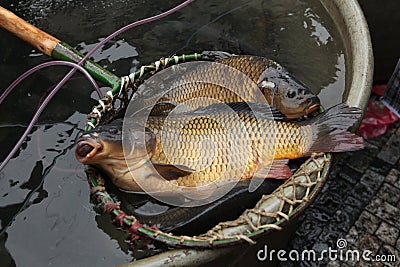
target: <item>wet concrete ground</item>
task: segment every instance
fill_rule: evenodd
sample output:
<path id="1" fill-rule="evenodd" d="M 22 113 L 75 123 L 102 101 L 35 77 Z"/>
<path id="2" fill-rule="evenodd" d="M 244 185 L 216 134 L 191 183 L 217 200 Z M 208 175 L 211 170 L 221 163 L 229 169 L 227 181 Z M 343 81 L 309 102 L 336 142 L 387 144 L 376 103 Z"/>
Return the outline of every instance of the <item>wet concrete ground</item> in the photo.
<path id="1" fill-rule="evenodd" d="M 324 257 L 323 261 L 281 262 L 280 266 L 338 266 L 400 266 L 400 135 L 400 121 L 391 126 L 390 130 L 384 135 L 368 140 L 364 150 L 342 154 L 332 169 L 327 183 L 315 201 L 300 217 L 298 226 L 289 244 L 287 251 L 296 250 L 300 252 L 305 249 L 320 251 L 330 248 L 336 250 L 338 240 L 345 239 L 343 251 L 357 250 L 361 253 L 366 250 L 371 250 L 371 256 L 378 255 L 396 255 L 396 262 L 378 262 L 354 261 L 351 257 L 334 260 Z"/>

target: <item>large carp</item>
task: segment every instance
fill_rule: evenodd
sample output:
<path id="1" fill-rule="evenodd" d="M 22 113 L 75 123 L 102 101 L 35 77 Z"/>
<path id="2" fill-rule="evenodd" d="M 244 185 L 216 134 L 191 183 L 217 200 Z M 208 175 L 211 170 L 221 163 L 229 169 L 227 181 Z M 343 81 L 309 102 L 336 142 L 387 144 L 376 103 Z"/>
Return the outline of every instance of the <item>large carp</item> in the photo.
<path id="1" fill-rule="evenodd" d="M 265 113 L 270 107 L 257 103 L 234 103 L 228 104 L 218 103 L 193 111 L 165 116 L 149 116 L 144 126 L 136 121 L 125 121 L 128 131 L 125 136 L 131 141 L 123 152 L 122 139 L 122 122 L 98 127 L 80 138 L 76 148 L 76 157 L 82 163 L 94 165 L 103 170 L 117 187 L 131 191 L 142 191 L 137 181 L 146 182 L 146 187 L 154 191 L 170 191 L 177 186 L 193 188 L 211 185 L 225 184 L 234 181 L 255 178 L 289 178 L 291 173 L 287 165 L 287 160 L 307 156 L 314 152 L 337 152 L 357 150 L 364 148 L 363 138 L 347 131 L 362 115 L 361 110 L 342 104 L 335 106 L 313 118 L 300 122 L 284 122 L 277 112 Z"/>
<path id="2" fill-rule="evenodd" d="M 216 101 L 225 102 L 261 102 L 269 105 L 277 109 L 289 119 L 297 118 L 312 113 L 319 108 L 320 102 L 317 96 L 307 87 L 276 62 L 266 58 L 255 56 L 247 56 L 234 56 L 218 60 L 214 62 L 198 62 L 184 63 L 164 70 L 164 74 L 152 77 L 140 87 L 135 97 L 146 106 L 161 102 L 170 103 L 174 106 L 183 103 L 189 103 L 193 109 L 203 106 L 208 106 Z M 194 99 L 197 101 L 187 102 Z"/>

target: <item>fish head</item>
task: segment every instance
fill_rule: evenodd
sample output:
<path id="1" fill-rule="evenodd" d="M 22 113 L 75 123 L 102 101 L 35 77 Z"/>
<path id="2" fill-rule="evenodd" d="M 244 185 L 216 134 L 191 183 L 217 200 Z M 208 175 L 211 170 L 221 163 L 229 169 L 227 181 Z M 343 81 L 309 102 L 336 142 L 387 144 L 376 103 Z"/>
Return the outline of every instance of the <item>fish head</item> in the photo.
<path id="1" fill-rule="evenodd" d="M 320 100 L 310 89 L 282 68 L 273 68 L 265 72 L 265 75 L 262 75 L 258 84 L 268 103 L 275 107 L 288 118 L 297 118 L 311 113 L 317 110 L 320 105 Z"/>
<path id="2" fill-rule="evenodd" d="M 128 121 L 125 128 L 126 132 L 125 136 L 127 139 L 123 146 L 122 140 L 123 122 L 122 120 L 116 120 L 111 123 L 106 125 L 98 126 L 94 129 L 84 134 L 80 137 L 76 146 L 75 153 L 76 158 L 82 163 L 100 165 L 109 164 L 114 160 L 125 160 L 134 161 L 143 158 L 146 154 L 154 149 L 155 143 L 155 137 L 153 133 L 146 128 L 140 127 L 140 124 Z"/>
<path id="3" fill-rule="evenodd" d="M 138 127 L 128 128 L 133 125 L 126 126 L 127 132 L 124 136 L 128 139 L 123 143 L 122 138 L 123 125 L 122 120 L 116 120 L 110 124 L 99 126 L 80 137 L 76 146 L 75 153 L 76 158 L 82 163 L 87 164 L 91 164 L 104 166 L 111 165 L 115 162 L 121 163 L 127 161 L 128 163 L 143 159 L 147 155 L 147 151 L 154 149 L 155 143 L 155 136 L 147 128 L 142 130 Z"/>
<path id="4" fill-rule="evenodd" d="M 150 176 L 154 174 L 153 170 L 149 169 L 148 165 L 149 161 L 147 155 L 147 149 L 154 149 L 155 145 L 155 138 L 153 134 L 146 129 L 141 131 L 128 128 L 127 141 L 123 143 L 122 136 L 123 127 L 122 120 L 116 120 L 110 124 L 96 127 L 96 128 L 82 135 L 78 140 L 75 150 L 75 155 L 78 161 L 84 164 L 94 165 L 105 173 L 117 187 L 131 191 L 142 191 L 139 185 L 131 178 L 138 177 Z"/>
<path id="5" fill-rule="evenodd" d="M 122 145 L 122 126 L 114 125 L 103 125 L 105 126 L 100 126 L 82 135 L 78 140 L 75 150 L 75 155 L 78 161 L 84 164 L 91 164 L 95 165 L 102 164 L 110 164 L 109 160 L 110 161 L 117 160 L 124 160 L 124 155 Z"/>

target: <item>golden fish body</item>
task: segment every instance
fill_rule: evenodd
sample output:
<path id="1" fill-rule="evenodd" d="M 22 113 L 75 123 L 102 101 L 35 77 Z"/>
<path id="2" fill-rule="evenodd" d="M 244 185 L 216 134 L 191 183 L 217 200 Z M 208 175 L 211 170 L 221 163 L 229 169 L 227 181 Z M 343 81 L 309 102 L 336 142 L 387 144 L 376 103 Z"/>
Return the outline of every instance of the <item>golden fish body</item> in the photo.
<path id="1" fill-rule="evenodd" d="M 281 121 L 277 121 L 265 116 L 258 118 L 249 112 L 239 112 L 235 115 L 231 112 L 217 112 L 219 113 L 201 116 L 194 114 L 164 117 L 153 116 L 148 118 L 146 129 L 152 132 L 155 137 L 155 145 L 153 151 L 148 151 L 150 159 L 153 164 L 161 164 L 181 166 L 193 171 L 175 180 L 177 186 L 193 187 L 205 185 L 214 182 L 221 183 L 250 178 L 257 176 L 257 172 L 265 168 L 269 168 L 274 160 L 296 158 L 306 155 L 310 145 L 311 133 L 308 126 L 299 126 L 295 124 Z"/>
<path id="2" fill-rule="evenodd" d="M 268 104 L 276 108 L 288 118 L 296 118 L 310 113 L 314 111 L 318 108 L 320 103 L 318 98 L 305 85 L 298 81 L 279 64 L 271 60 L 265 58 L 253 56 L 235 56 L 211 63 L 207 62 L 198 63 L 193 67 L 185 67 L 185 71 L 178 75 L 171 78 L 172 82 L 162 90 L 161 94 L 154 94 L 150 93 L 151 96 L 141 97 L 139 92 L 139 97 L 148 106 L 158 103 L 163 102 L 171 103 L 175 105 L 184 103 L 194 109 L 202 106 L 206 106 L 218 102 L 256 102 Z M 161 79 L 163 80 L 156 84 L 165 83 L 167 79 Z"/>
<path id="3" fill-rule="evenodd" d="M 340 104 L 313 118 L 302 122 L 284 122 L 281 114 L 272 110 L 268 114 L 269 106 L 256 103 L 218 103 L 197 110 L 163 116 L 150 116 L 142 123 L 139 117 L 124 120 L 111 125 L 100 126 L 80 138 L 75 151 L 76 157 L 80 162 L 93 165 L 104 171 L 116 186 L 129 191 L 164 192 L 174 193 L 183 188 L 202 188 L 209 185 L 219 187 L 227 183 L 252 178 L 289 178 L 291 173 L 286 160 L 306 156 L 314 152 L 341 152 L 362 149 L 364 146 L 363 139 L 347 131 L 362 115 L 361 110 Z M 122 137 L 125 133 L 125 142 Z"/>

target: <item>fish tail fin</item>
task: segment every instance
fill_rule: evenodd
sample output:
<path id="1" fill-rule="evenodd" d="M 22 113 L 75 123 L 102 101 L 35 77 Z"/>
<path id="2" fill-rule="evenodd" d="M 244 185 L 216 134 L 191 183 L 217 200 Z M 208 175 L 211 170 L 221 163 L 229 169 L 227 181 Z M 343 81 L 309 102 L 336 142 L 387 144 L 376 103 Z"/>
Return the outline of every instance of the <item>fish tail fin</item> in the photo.
<path id="1" fill-rule="evenodd" d="M 314 118 L 309 124 L 312 130 L 312 135 L 311 146 L 308 151 L 308 155 L 314 152 L 339 152 L 359 150 L 364 148 L 364 139 L 346 130 L 353 125 L 362 115 L 361 109 L 354 107 L 350 107 L 343 103 L 341 103 L 331 108 L 324 113 Z"/>

